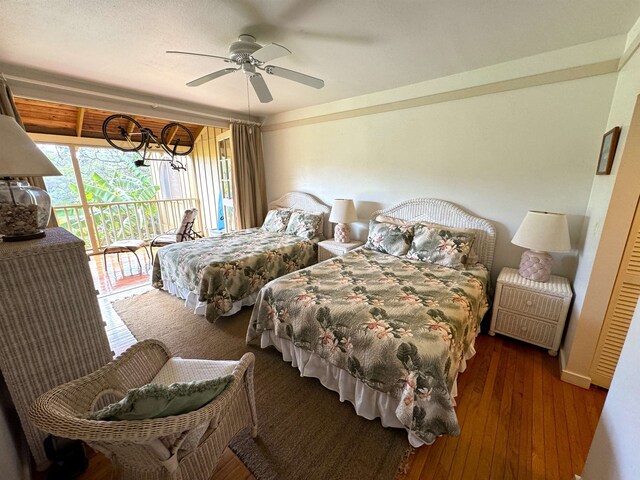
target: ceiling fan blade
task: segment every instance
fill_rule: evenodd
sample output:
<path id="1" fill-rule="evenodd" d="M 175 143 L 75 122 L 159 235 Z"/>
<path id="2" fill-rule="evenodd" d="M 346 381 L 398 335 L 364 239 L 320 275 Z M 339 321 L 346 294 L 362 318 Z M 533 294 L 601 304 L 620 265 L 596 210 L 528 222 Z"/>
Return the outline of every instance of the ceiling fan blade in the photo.
<path id="1" fill-rule="evenodd" d="M 235 68 L 225 68 L 227 69 L 220 70 L 206 75 L 185 84 L 190 87 L 194 87 L 199 86 L 205 83 L 233 72 L 240 70 Z"/>
<path id="2" fill-rule="evenodd" d="M 215 55 L 206 54 L 191 52 L 182 51 L 168 50 L 170 51 L 166 51 L 166 53 L 173 54 L 179 54 L 197 56 L 216 58 L 224 60 L 228 62 L 232 61 L 229 58 Z"/>
<path id="3" fill-rule="evenodd" d="M 317 89 L 320 89 L 324 87 L 324 81 L 318 78 L 287 69 L 280 67 L 268 65 L 264 69 L 266 73 L 277 76 L 303 84 Z"/>
<path id="4" fill-rule="evenodd" d="M 251 56 L 256 60 L 263 63 L 291 54 L 291 52 L 285 47 L 275 43 L 270 44 L 266 45 L 256 51 Z"/>
<path id="5" fill-rule="evenodd" d="M 250 81 L 261 103 L 267 103 L 272 102 L 273 98 L 261 74 L 257 73 L 250 76 Z"/>

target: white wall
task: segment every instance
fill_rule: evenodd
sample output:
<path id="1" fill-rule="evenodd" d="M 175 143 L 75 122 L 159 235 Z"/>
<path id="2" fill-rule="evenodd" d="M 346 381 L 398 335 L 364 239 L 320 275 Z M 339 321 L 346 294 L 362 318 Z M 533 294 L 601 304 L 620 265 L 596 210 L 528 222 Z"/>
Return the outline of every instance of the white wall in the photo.
<path id="1" fill-rule="evenodd" d="M 575 299 L 561 353 L 563 379 L 582 386 L 588 386 L 590 382 L 589 373 L 606 310 L 626 241 L 628 230 L 632 220 L 638 191 L 638 168 L 628 164 L 624 177 L 618 177 L 628 137 L 629 129 L 637 98 L 640 93 L 640 51 L 638 49 L 619 73 L 605 131 L 617 126 L 622 126 L 621 135 L 610 175 L 594 177 L 585 220 L 580 238 L 581 248 L 574 285 Z M 610 212 L 609 207 L 614 185 L 630 197 Z M 615 228 L 601 246 L 602 230 L 608 213 L 609 228 Z M 625 161 L 637 163 L 637 159 L 625 157 Z M 600 257 L 599 262 L 594 266 L 597 253 Z"/>
<path id="2" fill-rule="evenodd" d="M 600 480 L 604 479 L 633 480 L 640 478 L 640 455 L 638 455 L 638 442 L 640 438 L 640 409 L 637 399 L 640 395 L 640 382 L 638 382 L 638 365 L 640 365 L 640 309 L 637 306 L 615 373 L 589 452 L 582 475 L 583 480 Z"/>
<path id="3" fill-rule="evenodd" d="M 354 197 L 360 219 L 367 219 L 373 210 L 413 197 L 435 197 L 452 201 L 474 214 L 487 218 L 497 226 L 498 236 L 494 267 L 494 279 L 502 266 L 518 266 L 522 249 L 510 244 L 510 239 L 529 208 L 569 213 L 572 240 L 577 243 L 588 202 L 601 139 L 606 123 L 616 78 L 615 74 L 601 75 L 375 114 L 266 131 L 263 135 L 268 194 L 270 200 L 290 190 L 308 191 L 331 205 L 333 198 Z M 554 272 L 573 278 L 577 259 L 575 252 L 559 257 Z M 332 111 L 329 104 L 314 110 L 324 115 Z M 482 76 L 485 83 L 491 79 L 487 69 L 483 69 Z M 397 92 L 389 91 L 389 101 L 397 99 Z M 362 239 L 364 222 L 357 231 Z M 537 55 L 535 65 L 544 64 Z M 470 72 L 466 75 L 471 79 L 478 72 Z M 305 114 L 309 116 L 315 111 L 307 108 Z M 495 73 L 505 70 L 502 64 Z M 462 83 L 458 74 L 456 84 Z"/>

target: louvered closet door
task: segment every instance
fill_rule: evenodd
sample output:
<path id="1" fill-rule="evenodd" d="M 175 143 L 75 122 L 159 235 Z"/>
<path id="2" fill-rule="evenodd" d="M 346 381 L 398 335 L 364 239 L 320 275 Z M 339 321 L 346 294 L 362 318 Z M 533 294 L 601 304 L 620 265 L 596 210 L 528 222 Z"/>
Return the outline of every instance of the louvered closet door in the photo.
<path id="1" fill-rule="evenodd" d="M 592 383 L 603 387 L 609 388 L 619 357 L 640 293 L 640 204 L 638 204 L 632 226 L 607 311 L 590 374 Z"/>

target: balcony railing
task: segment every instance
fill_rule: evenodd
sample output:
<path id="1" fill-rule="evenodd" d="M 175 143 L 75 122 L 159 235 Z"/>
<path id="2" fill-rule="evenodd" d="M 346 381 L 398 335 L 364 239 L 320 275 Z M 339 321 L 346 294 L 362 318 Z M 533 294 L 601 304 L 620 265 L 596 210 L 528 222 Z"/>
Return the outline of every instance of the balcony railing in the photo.
<path id="1" fill-rule="evenodd" d="M 85 241 L 87 249 L 97 253 L 114 241 L 129 239 L 139 239 L 148 241 L 160 234 L 176 229 L 180 224 L 185 209 L 194 207 L 199 208 L 199 200 L 191 198 L 178 199 L 122 202 L 56 206 L 53 208 L 59 225 Z"/>

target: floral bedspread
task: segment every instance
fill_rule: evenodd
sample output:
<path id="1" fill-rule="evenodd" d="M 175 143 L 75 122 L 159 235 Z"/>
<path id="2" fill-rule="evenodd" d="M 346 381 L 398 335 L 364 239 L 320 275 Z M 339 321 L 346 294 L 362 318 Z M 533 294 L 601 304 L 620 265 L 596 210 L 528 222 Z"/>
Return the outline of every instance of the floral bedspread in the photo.
<path id="1" fill-rule="evenodd" d="M 429 444 L 442 434 L 458 435 L 459 428 L 450 393 L 462 361 L 477 334 L 480 322 L 488 307 L 486 292 L 490 274 L 480 263 L 463 271 L 359 248 L 344 255 L 285 276 L 266 285 L 258 295 L 247 334 L 247 343 L 266 330 L 273 330 L 277 336 L 292 341 L 295 346 L 315 353 L 335 366 L 345 370 L 369 386 L 398 399 L 397 417 L 408 429 Z"/>
<path id="2" fill-rule="evenodd" d="M 206 319 L 212 323 L 223 314 L 231 310 L 233 303 L 256 292 L 271 280 L 316 263 L 317 259 L 317 242 L 295 236 L 265 231 L 258 228 L 253 228 L 225 233 L 218 236 L 178 243 L 162 247 L 158 251 L 154 263 L 152 283 L 155 288 L 162 289 L 167 281 L 180 288 L 198 294 L 199 301 L 207 302 Z"/>

